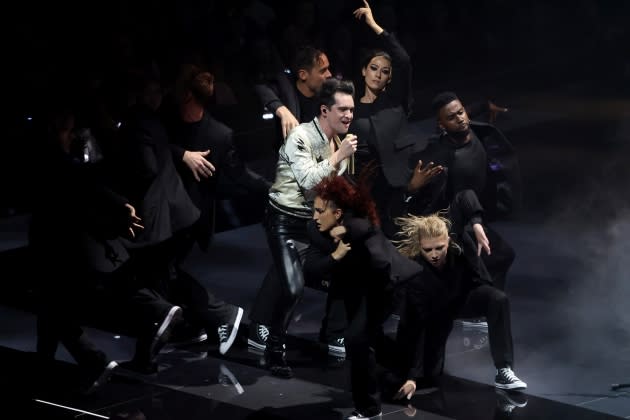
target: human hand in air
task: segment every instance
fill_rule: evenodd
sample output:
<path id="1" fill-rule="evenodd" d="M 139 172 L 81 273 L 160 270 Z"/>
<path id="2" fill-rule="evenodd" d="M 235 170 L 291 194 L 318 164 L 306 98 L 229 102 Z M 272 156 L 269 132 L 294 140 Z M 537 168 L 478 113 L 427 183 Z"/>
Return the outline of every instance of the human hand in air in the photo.
<path id="1" fill-rule="evenodd" d="M 478 223 L 473 224 L 473 230 L 478 244 L 477 255 L 480 256 L 483 249 L 489 256 L 491 253 L 490 243 L 485 233 L 483 226 Z"/>
<path id="2" fill-rule="evenodd" d="M 423 167 L 423 163 L 420 159 L 418 163 L 414 169 L 411 179 L 408 184 L 407 189 L 410 192 L 416 191 L 426 185 L 433 177 L 437 175 L 443 171 L 443 167 L 440 165 L 435 165 L 434 162 L 430 162 Z"/>
<path id="3" fill-rule="evenodd" d="M 366 23 L 377 35 L 383 32 L 385 30 L 375 22 L 372 12 L 367 0 L 363 0 L 364 6 L 355 10 L 353 13 L 354 17 L 358 19 L 364 18 Z"/>
<path id="4" fill-rule="evenodd" d="M 212 176 L 216 169 L 206 158 L 210 153 L 210 149 L 202 152 L 200 151 L 185 151 L 184 153 L 183 160 L 190 169 L 192 171 L 193 175 L 197 181 L 201 181 L 201 177 L 206 178 Z"/>

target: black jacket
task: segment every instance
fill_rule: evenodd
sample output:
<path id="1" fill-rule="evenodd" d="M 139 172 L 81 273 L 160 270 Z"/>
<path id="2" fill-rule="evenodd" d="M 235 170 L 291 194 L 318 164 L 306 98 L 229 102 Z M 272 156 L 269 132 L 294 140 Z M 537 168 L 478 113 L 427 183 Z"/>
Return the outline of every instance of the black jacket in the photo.
<path id="1" fill-rule="evenodd" d="M 145 228 L 128 245 L 134 247 L 156 244 L 166 240 L 178 232 L 193 225 L 199 217 L 200 213 L 188 194 L 176 169 L 174 164 L 167 133 L 156 113 L 143 106 L 138 106 L 133 108 L 121 127 L 122 145 L 119 160 L 119 187 L 122 192 L 135 206 Z"/>
<path id="2" fill-rule="evenodd" d="M 502 132 L 492 125 L 485 123 L 471 121 L 470 126 L 474 133 L 481 142 L 487 155 L 487 173 L 485 186 L 479 195 L 479 199 L 486 213 L 486 221 L 508 216 L 519 210 L 522 204 L 522 183 L 519 165 L 515 149 Z M 457 191 L 450 191 L 448 187 L 448 167 L 452 165 L 455 155 L 455 150 L 445 136 L 432 136 L 425 148 L 413 152 L 408 163 L 408 168 L 414 168 L 419 159 L 426 163 L 432 161 L 447 168 L 445 172 L 437 176 L 427 185 L 411 196 L 408 201 L 408 212 L 415 214 L 428 214 L 446 208 L 452 201 Z"/>
<path id="3" fill-rule="evenodd" d="M 306 254 L 304 265 L 304 275 L 307 282 L 327 277 L 334 281 L 360 283 L 383 288 L 390 291 L 398 288 L 415 276 L 419 275 L 422 271 L 422 266 L 401 255 L 389 239 L 382 233 L 380 229 L 370 224 L 367 219 L 351 217 L 346 215 L 343 222 L 347 232 L 343 240 L 352 247 L 347 256 L 338 261 L 334 260 L 331 255 L 337 245 L 330 236 L 328 232 L 320 233 L 313 222 L 309 223 L 308 233 L 311 242 Z"/>
<path id="4" fill-rule="evenodd" d="M 185 187 L 193 202 L 202 211 L 198 222 L 195 226 L 197 240 L 202 249 L 207 249 L 211 237 L 214 232 L 215 204 L 218 193 L 219 183 L 227 178 L 233 183 L 243 187 L 250 192 L 266 196 L 271 183 L 263 177 L 251 171 L 239 157 L 233 141 L 233 131 L 227 126 L 213 118 L 206 111 L 203 117 L 199 122 L 187 123 L 180 121 L 175 123 L 169 128 L 172 141 L 170 146 L 176 167 Z M 205 158 L 217 168 L 213 176 L 197 181 L 188 167 L 183 161 L 183 154 L 187 151 L 201 151 L 210 150 L 210 154 Z"/>

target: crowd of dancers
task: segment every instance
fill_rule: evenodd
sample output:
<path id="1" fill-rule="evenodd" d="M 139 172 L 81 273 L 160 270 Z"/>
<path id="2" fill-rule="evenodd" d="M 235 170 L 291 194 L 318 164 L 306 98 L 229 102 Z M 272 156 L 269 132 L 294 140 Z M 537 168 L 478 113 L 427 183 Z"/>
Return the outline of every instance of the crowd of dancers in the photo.
<path id="1" fill-rule="evenodd" d="M 238 155 L 231 129 L 210 115 L 208 104 L 215 95 L 215 76 L 196 63 L 183 63 L 166 97 L 160 80 L 149 72 L 136 73 L 129 84 L 128 103 L 118 123 L 93 126 L 99 147 L 76 135 L 77 110 L 56 106 L 48 116 L 46 151 L 36 165 L 48 175 L 38 180 L 29 240 L 34 263 L 46 268 L 57 281 L 42 279 L 38 289 L 37 355 L 44 366 L 54 359 L 59 342 L 67 348 L 82 370 L 81 392 L 95 392 L 119 367 L 147 375 L 156 372 L 158 352 L 170 341 L 207 339 L 207 334 L 217 334 L 221 356 L 229 352 L 246 317 L 244 308 L 220 300 L 185 268 L 184 262 L 194 247 L 209 252 L 219 188 L 222 178 L 266 199 L 264 226 L 272 259 L 249 313 L 249 346 L 264 351 L 265 364 L 272 374 L 287 379 L 294 376 L 287 355 L 287 331 L 305 286 L 325 290 L 327 301 L 319 338 L 330 354 L 344 356 L 349 366 L 354 411 L 347 419 L 379 418 L 382 398 L 410 399 L 418 387 L 432 385 L 443 371 L 446 342 L 456 319 L 481 319 L 487 326 L 497 389 L 522 390 L 527 385 L 515 375 L 509 301 L 504 289 L 514 251 L 491 226 L 493 220 L 510 215 L 520 207 L 520 174 L 515 151 L 503 134 L 491 124 L 469 120 L 479 107 L 465 105 L 456 93 L 444 91 L 434 97 L 435 132 L 421 139 L 409 121 L 413 101 L 411 59 L 396 37 L 378 24 L 367 1 L 352 14 L 371 31 L 374 45 L 360 64 L 361 79 L 354 81 L 333 77 L 327 53 L 313 46 L 296 48 L 289 71 L 261 72 L 254 87 L 261 102 L 277 119 L 277 164 L 273 182 L 251 170 Z M 134 358 L 116 362 L 95 346 L 82 328 L 89 313 L 106 314 L 137 339 Z M 387 340 L 382 325 L 393 313 L 399 320 L 395 340 Z M 480 107 L 492 114 L 506 110 L 490 102 Z M 396 355 L 381 361 L 384 353 Z"/>

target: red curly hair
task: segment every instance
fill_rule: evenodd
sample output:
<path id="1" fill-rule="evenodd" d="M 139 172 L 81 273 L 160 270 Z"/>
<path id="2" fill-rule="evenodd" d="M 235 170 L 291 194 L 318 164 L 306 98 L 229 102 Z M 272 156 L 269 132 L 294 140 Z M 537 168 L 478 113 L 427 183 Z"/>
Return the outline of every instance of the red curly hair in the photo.
<path id="1" fill-rule="evenodd" d="M 341 209 L 345 212 L 350 212 L 357 217 L 365 217 L 375 226 L 380 226 L 380 222 L 375 203 L 372 198 L 370 193 L 369 186 L 360 178 L 356 184 L 348 179 L 344 176 L 338 176 L 333 173 L 318 183 L 312 190 L 315 195 L 328 202 L 332 202 L 337 208 Z"/>

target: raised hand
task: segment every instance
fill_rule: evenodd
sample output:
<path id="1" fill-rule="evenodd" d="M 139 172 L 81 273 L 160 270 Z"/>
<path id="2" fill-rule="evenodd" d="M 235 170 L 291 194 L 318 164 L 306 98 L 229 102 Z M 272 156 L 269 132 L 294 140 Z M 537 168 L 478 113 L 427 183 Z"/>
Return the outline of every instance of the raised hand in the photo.
<path id="1" fill-rule="evenodd" d="M 411 180 L 409 182 L 407 189 L 411 192 L 416 191 L 426 185 L 433 177 L 437 175 L 443 171 L 443 167 L 440 165 L 435 165 L 434 162 L 430 162 L 423 167 L 423 163 L 420 159 L 418 163 L 414 169 Z"/>
<path id="2" fill-rule="evenodd" d="M 364 6 L 355 10 L 353 13 L 354 17 L 358 19 L 364 18 L 365 22 L 370 28 L 374 30 L 375 33 L 379 34 L 385 30 L 375 22 L 372 12 L 367 0 L 363 0 Z"/>

